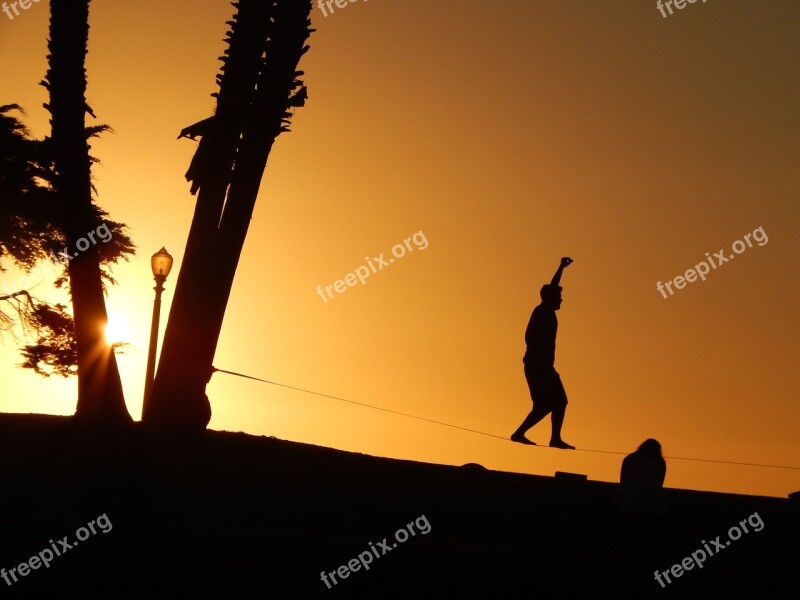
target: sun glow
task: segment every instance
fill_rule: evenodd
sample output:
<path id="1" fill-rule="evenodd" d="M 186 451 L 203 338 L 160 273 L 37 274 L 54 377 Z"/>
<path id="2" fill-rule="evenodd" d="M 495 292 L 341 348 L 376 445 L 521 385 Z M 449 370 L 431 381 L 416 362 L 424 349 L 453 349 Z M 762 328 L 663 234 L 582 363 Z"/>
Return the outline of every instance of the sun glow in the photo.
<path id="1" fill-rule="evenodd" d="M 131 338 L 130 332 L 125 321 L 121 319 L 112 317 L 106 325 L 104 330 L 104 334 L 106 341 L 109 345 L 112 345 L 124 342 L 130 342 Z"/>

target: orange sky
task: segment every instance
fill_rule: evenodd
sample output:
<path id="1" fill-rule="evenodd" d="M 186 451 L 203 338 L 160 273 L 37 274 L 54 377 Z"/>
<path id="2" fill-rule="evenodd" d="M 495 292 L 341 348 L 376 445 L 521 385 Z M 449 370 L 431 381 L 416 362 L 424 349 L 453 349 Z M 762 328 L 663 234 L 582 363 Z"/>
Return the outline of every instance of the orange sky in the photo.
<path id="1" fill-rule="evenodd" d="M 576 260 L 564 273 L 556 361 L 570 399 L 563 437 L 580 448 L 629 452 L 648 436 L 661 440 L 666 456 L 800 466 L 798 386 L 798 175 L 800 3 L 697 2 L 663 19 L 654 2 L 375 0 L 354 2 L 326 17 L 315 7 L 310 51 L 301 62 L 310 99 L 273 148 L 229 304 L 214 366 L 501 436 L 508 437 L 531 408 L 521 363 L 527 319 L 562 255 Z M 130 228 L 140 255 L 114 271 L 120 283 L 108 296 L 109 313 L 134 347 L 119 359 L 129 412 L 139 419 L 153 296 L 149 257 L 163 245 L 176 257 L 176 270 L 167 282 L 161 328 L 167 317 L 194 203 L 183 176 L 197 144 L 175 138 L 182 128 L 210 115 L 230 4 L 221 1 L 95 2 L 91 6 L 88 100 L 101 122 L 115 129 L 92 144 L 102 163 L 94 171 L 101 205 Z M 213 429 L 241 431 L 383 456 L 450 464 L 479 462 L 488 468 L 551 475 L 557 470 L 584 473 L 591 479 L 617 481 L 622 455 L 534 448 L 217 373 L 209 386 Z M 1 104 L 20 103 L 36 136 L 48 133 L 44 88 L 48 4 L 41 1 L 11 20 L 0 12 Z M 667 487 L 781 496 L 800 488 L 800 471 L 668 459 Z M 1 412 L 74 413 L 77 382 L 43 379 L 14 367 L 21 359 L 8 336 L 0 348 Z M 761 227 L 767 239 L 665 299 L 656 288 L 699 262 Z M 427 243 L 325 303 L 315 289 L 332 283 L 419 231 Z M 549 418 L 528 433 L 539 444 L 549 440 Z M 10 268 L 0 287 L 20 277 Z M 57 298 L 43 282 L 36 294 Z"/>

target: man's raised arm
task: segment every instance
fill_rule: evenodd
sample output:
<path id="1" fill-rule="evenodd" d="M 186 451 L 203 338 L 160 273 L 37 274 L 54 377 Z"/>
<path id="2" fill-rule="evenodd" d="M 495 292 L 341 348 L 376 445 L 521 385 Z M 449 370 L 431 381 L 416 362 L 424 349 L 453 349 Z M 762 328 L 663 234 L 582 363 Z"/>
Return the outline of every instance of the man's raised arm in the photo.
<path id="1" fill-rule="evenodd" d="M 572 263 L 574 260 L 568 257 L 563 257 L 558 268 L 551 281 L 550 285 L 555 286 L 559 286 L 561 278 L 564 268 Z"/>

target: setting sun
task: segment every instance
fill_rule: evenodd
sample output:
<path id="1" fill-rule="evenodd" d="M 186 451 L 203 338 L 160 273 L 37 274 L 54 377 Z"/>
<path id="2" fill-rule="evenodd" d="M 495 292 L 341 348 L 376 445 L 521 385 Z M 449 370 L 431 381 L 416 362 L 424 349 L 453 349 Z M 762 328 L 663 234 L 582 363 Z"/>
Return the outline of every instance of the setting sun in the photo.
<path id="1" fill-rule="evenodd" d="M 118 318 L 110 317 L 108 322 L 105 327 L 104 331 L 104 335 L 107 343 L 110 345 L 126 342 L 130 342 L 131 338 L 130 332 L 125 321 Z"/>

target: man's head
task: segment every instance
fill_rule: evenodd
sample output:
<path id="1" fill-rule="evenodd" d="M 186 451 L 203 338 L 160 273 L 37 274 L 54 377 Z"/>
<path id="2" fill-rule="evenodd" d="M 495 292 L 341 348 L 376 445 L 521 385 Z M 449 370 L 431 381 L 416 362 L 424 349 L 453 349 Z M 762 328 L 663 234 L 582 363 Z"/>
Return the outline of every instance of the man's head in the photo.
<path id="1" fill-rule="evenodd" d="M 561 293 L 562 291 L 562 286 L 555 286 L 551 284 L 546 284 L 541 289 L 540 294 L 542 301 L 542 305 L 553 310 L 557 310 L 561 307 L 562 299 Z"/>

